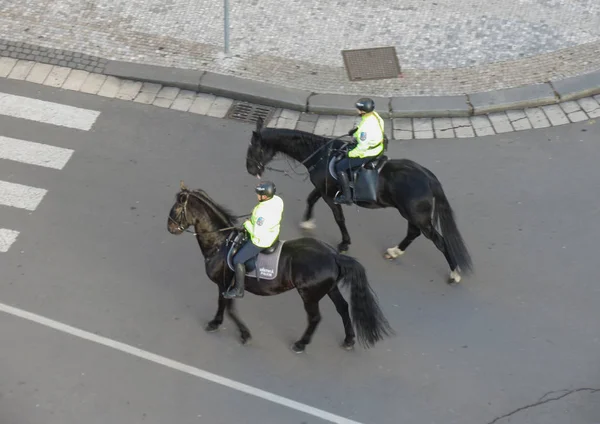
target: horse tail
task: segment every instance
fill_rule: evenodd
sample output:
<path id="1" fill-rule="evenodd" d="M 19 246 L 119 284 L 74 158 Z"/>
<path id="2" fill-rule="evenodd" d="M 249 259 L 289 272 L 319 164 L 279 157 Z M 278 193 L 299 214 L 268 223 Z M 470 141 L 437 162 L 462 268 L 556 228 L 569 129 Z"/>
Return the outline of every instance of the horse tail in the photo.
<path id="1" fill-rule="evenodd" d="M 455 219 L 453 211 L 439 181 L 435 180 L 430 183 L 435 202 L 433 217 L 434 228 L 439 219 L 442 234 L 446 248 L 450 256 L 465 275 L 472 271 L 473 267 L 470 254 L 462 237 L 458 229 Z"/>
<path id="2" fill-rule="evenodd" d="M 378 304 L 376 296 L 368 282 L 364 266 L 355 259 L 343 254 L 338 254 L 335 259 L 340 269 L 340 280 L 342 280 L 344 286 L 350 286 L 351 313 L 358 339 L 362 346 L 366 348 L 372 347 L 375 343 L 383 339 L 384 336 L 389 336 L 394 335 L 394 333 Z"/>

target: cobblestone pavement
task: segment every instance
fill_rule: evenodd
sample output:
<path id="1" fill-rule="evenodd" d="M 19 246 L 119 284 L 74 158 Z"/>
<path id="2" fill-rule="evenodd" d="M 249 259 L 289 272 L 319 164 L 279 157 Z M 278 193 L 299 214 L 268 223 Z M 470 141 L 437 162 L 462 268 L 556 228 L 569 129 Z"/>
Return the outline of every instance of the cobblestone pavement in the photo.
<path id="1" fill-rule="evenodd" d="M 77 0 L 0 0 L 0 38 L 73 51 L 102 58 L 192 69 L 201 69 L 325 93 L 369 94 L 387 96 L 414 95 L 449 95 L 491 90 L 559 79 L 600 69 L 600 3 L 596 0 L 474 0 L 406 0 L 401 3 L 378 0 L 355 2 L 344 0 L 306 3 L 287 0 L 253 0 L 245 2 L 231 1 L 231 58 L 223 57 L 223 3 L 204 0 Z M 395 45 L 405 77 L 392 80 L 349 82 L 340 50 Z"/>
<path id="2" fill-rule="evenodd" d="M 235 102 L 231 99 L 157 84 L 126 80 L 78 69 L 24 60 L 2 57 L 0 61 L 0 78 L 29 81 L 43 85 L 128 101 L 141 103 L 219 118 L 226 118 Z M 385 120 L 385 129 L 392 140 L 482 137 L 495 134 L 556 126 L 600 118 L 600 95 L 536 108 L 531 108 L 460 118 L 398 118 Z M 338 115 L 319 115 L 284 109 L 274 109 L 267 123 L 269 127 L 297 129 L 320 135 L 331 136 L 341 136 L 359 121 L 357 117 Z M 80 63 L 80 67 L 91 66 Z"/>

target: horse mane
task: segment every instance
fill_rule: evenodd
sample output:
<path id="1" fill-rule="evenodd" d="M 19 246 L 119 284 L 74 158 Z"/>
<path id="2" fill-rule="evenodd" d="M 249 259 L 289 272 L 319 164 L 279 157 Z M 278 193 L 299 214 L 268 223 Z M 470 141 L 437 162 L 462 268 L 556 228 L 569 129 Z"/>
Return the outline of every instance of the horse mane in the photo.
<path id="1" fill-rule="evenodd" d="M 237 219 L 235 215 L 227 208 L 217 203 L 203 190 L 199 189 L 193 190 L 188 190 L 188 192 L 201 201 L 212 211 L 213 215 L 222 221 L 227 226 L 234 227 L 237 223 Z"/>

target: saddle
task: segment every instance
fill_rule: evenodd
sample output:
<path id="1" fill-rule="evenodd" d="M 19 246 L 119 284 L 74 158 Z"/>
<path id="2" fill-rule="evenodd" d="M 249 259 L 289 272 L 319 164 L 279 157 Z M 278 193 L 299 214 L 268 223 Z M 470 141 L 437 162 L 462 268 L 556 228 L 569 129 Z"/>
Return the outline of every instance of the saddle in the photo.
<path id="1" fill-rule="evenodd" d="M 348 172 L 350 181 L 350 187 L 354 202 L 364 202 L 369 203 L 376 202 L 379 183 L 379 174 L 388 160 L 387 155 L 382 155 L 369 160 L 359 167 Z M 330 176 L 337 181 L 338 179 L 335 170 L 335 166 L 338 161 L 342 159 L 343 155 L 339 154 L 331 158 L 328 167 Z"/>
<path id="2" fill-rule="evenodd" d="M 270 247 L 261 251 L 257 257 L 246 262 L 246 276 L 260 280 L 272 280 L 277 278 L 279 261 L 283 245 L 286 240 L 280 240 L 279 236 Z M 230 270 L 234 271 L 232 260 L 235 255 L 244 242 L 246 237 L 244 232 L 238 232 L 232 240 L 229 240 L 230 245 L 227 256 L 227 264 Z"/>

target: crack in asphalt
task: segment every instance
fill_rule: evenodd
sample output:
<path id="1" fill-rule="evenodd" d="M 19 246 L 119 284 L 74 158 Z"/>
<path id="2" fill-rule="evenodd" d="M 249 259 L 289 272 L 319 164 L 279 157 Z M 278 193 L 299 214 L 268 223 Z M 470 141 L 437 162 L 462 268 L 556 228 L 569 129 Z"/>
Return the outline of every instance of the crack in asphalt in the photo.
<path id="1" fill-rule="evenodd" d="M 498 421 L 513 415 L 519 412 L 524 410 L 529 409 L 554 401 L 559 400 L 574 393 L 578 392 L 587 391 L 593 393 L 600 392 L 600 389 L 594 388 L 580 388 L 576 389 L 570 390 L 560 396 L 543 399 L 552 394 L 562 392 L 567 390 L 551 391 L 545 394 L 536 402 L 519 408 L 506 414 L 496 418 L 487 424 L 494 424 Z"/>

